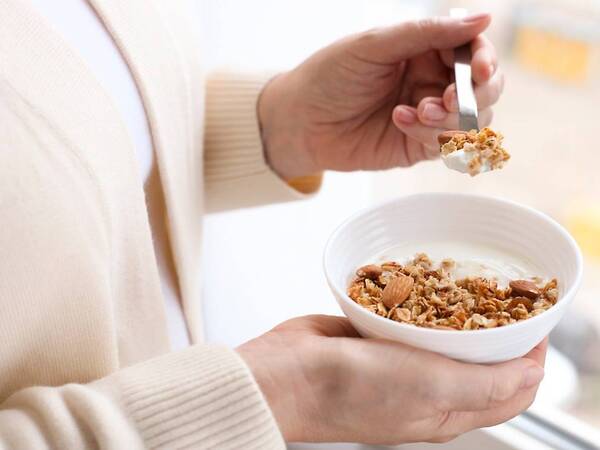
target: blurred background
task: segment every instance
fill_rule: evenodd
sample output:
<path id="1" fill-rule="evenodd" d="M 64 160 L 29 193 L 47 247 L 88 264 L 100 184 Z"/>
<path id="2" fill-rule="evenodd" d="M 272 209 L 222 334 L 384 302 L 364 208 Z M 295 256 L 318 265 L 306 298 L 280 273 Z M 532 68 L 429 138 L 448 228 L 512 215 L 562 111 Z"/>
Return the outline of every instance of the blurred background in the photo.
<path id="1" fill-rule="evenodd" d="M 344 35 L 369 28 L 436 14 L 446 14 L 450 7 L 466 7 L 470 12 L 489 11 L 494 17 L 488 36 L 495 43 L 506 78 L 505 93 L 496 108 L 492 127 L 505 135 L 505 145 L 514 157 L 503 171 L 472 178 L 448 170 L 438 161 L 379 173 L 327 174 L 322 193 L 308 201 L 212 215 L 207 219 L 206 260 L 204 265 L 206 330 L 207 340 L 234 346 L 293 316 L 314 313 L 340 314 L 322 276 L 321 253 L 329 233 L 347 216 L 368 205 L 410 193 L 429 191 L 471 192 L 511 199 L 540 209 L 568 227 L 583 249 L 586 260 L 585 282 L 569 314 L 553 332 L 546 376 L 536 404 L 551 405 L 600 428 L 600 178 L 600 154 L 596 141 L 600 127 L 600 0 L 477 1 L 393 0 L 310 0 L 296 1 L 266 0 L 195 0 L 204 54 L 211 67 L 255 71 L 291 69 L 317 49 Z"/>

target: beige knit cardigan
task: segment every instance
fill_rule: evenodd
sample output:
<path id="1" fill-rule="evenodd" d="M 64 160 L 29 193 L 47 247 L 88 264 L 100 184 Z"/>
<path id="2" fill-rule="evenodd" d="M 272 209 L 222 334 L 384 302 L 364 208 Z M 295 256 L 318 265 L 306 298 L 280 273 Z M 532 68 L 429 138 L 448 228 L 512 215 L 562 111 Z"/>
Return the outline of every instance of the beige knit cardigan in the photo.
<path id="1" fill-rule="evenodd" d="M 199 271 L 202 219 L 204 212 L 296 198 L 298 194 L 272 173 L 264 162 L 255 109 L 263 79 L 224 75 L 204 79 L 189 19 L 178 0 L 89 0 L 119 47 L 136 81 L 147 114 L 163 187 L 169 234 L 185 315 L 195 345 L 179 353 L 170 353 L 164 311 L 142 183 L 137 170 L 132 143 L 110 99 L 80 58 L 25 0 L 0 0 L 0 449 L 163 448 L 268 449 L 285 447 L 271 413 L 247 367 L 233 350 L 201 344 L 201 309 L 199 305 Z"/>

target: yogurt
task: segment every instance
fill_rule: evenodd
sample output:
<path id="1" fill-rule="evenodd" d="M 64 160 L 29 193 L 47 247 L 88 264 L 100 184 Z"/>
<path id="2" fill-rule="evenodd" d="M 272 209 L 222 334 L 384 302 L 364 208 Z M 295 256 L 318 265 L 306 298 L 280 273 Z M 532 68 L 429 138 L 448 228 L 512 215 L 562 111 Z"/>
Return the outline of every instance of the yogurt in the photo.
<path id="1" fill-rule="evenodd" d="M 470 173 L 469 164 L 477 154 L 476 152 L 465 152 L 462 148 L 461 150 L 457 150 L 446 155 L 442 155 L 441 158 L 447 167 L 453 170 L 463 173 Z M 486 172 L 492 170 L 489 161 L 485 160 L 481 165 L 477 173 L 481 173 Z"/>
<path id="2" fill-rule="evenodd" d="M 454 279 L 470 277 L 481 277 L 497 280 L 499 288 L 506 288 L 511 280 L 524 279 L 531 279 L 535 277 L 545 278 L 545 274 L 530 261 L 523 257 L 517 256 L 497 248 L 476 243 L 451 241 L 435 241 L 433 242 L 407 243 L 392 247 L 378 254 L 370 263 L 380 264 L 386 261 L 396 261 L 403 265 L 413 259 L 417 253 L 426 253 L 432 261 L 434 268 L 438 267 L 440 262 L 445 259 L 452 259 L 457 265 L 449 272 Z"/>

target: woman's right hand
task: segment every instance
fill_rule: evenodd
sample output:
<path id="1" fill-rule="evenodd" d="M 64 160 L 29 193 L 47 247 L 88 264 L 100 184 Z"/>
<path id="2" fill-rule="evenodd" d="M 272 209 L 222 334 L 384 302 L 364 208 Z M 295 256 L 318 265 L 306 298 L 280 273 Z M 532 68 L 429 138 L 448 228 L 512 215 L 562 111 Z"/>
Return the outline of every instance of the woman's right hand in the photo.
<path id="1" fill-rule="evenodd" d="M 484 365 L 461 363 L 433 353 L 385 340 L 360 338 L 347 319 L 333 316 L 306 316 L 287 321 L 265 334 L 236 349 L 251 369 L 269 404 L 286 440 L 298 442 L 357 442 L 373 444 L 396 444 L 421 441 L 444 442 L 473 429 L 495 425 L 506 421 L 528 408 L 533 401 L 542 377 L 547 344 L 546 339 L 524 357 L 500 364 Z"/>

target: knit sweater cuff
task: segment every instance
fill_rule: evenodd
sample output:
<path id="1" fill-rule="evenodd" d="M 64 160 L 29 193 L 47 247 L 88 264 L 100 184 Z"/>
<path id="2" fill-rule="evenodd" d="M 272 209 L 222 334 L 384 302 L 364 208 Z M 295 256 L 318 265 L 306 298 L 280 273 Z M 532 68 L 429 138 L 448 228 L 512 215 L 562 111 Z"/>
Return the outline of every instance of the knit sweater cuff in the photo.
<path id="1" fill-rule="evenodd" d="M 253 206 L 262 204 L 300 199 L 308 197 L 286 183 L 273 172 L 265 160 L 257 115 L 257 103 L 261 90 L 271 77 L 270 75 L 243 76 L 227 73 L 219 73 L 211 76 L 207 81 L 205 131 L 205 152 L 204 156 L 206 191 L 206 208 L 211 211 Z"/>
<path id="2" fill-rule="evenodd" d="M 285 444 L 270 410 L 247 366 L 235 352 L 225 348 L 209 346 L 194 346 L 181 351 L 158 357 L 125 369 L 98 382 L 109 390 L 115 393 L 115 380 L 119 388 L 120 401 L 139 431 L 147 448 L 260 449 L 285 449 Z"/>

